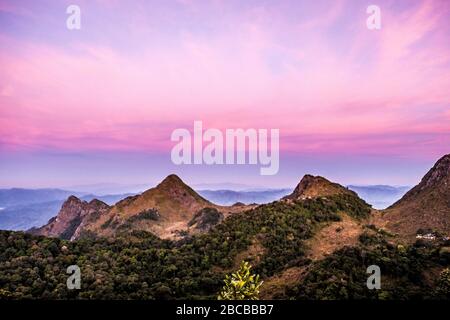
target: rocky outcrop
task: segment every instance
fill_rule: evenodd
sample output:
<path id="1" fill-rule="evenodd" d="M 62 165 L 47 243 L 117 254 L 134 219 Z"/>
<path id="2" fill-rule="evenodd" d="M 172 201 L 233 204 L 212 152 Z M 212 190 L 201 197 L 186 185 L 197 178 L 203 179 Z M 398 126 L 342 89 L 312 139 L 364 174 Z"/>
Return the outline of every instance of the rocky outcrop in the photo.
<path id="1" fill-rule="evenodd" d="M 341 194 L 346 194 L 358 197 L 356 193 L 336 183 L 334 183 L 320 176 L 305 175 L 301 180 L 294 190 L 291 194 L 282 199 L 289 200 L 301 200 L 310 198 L 331 196 Z"/>
<path id="2" fill-rule="evenodd" d="M 63 239 L 72 240 L 78 237 L 81 229 L 86 225 L 93 222 L 108 211 L 110 207 L 102 201 L 95 199 L 89 202 L 83 201 L 74 196 L 70 196 L 63 204 L 57 216 L 49 220 L 47 224 L 39 228 L 31 229 L 30 233 L 52 237 L 59 237 Z"/>
<path id="3" fill-rule="evenodd" d="M 209 231 L 211 228 L 219 223 L 224 219 L 224 215 L 216 209 L 208 207 L 200 210 L 194 216 L 188 223 L 188 227 L 193 230 L 203 232 Z"/>
<path id="4" fill-rule="evenodd" d="M 421 182 L 409 191 L 398 201 L 386 210 L 377 218 L 375 222 L 386 227 L 386 228 L 408 240 L 414 240 L 416 236 L 418 229 L 428 229 L 437 231 L 446 234 L 450 234 L 450 155 L 446 155 L 440 159 L 436 163 L 426 174 L 422 179 Z"/>

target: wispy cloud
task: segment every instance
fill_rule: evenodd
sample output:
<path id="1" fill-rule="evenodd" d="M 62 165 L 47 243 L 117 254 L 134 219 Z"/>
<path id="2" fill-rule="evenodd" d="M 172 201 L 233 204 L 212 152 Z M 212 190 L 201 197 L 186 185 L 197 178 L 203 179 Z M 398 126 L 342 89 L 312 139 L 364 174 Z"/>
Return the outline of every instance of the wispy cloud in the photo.
<path id="1" fill-rule="evenodd" d="M 181 126 L 190 126 L 193 120 L 200 119 L 209 127 L 280 128 L 285 139 L 280 145 L 285 152 L 301 154 L 306 150 L 388 155 L 401 152 L 433 156 L 445 152 L 450 130 L 450 44 L 448 40 L 450 29 L 450 6 L 448 1 L 377 1 L 382 11 L 382 30 L 370 31 L 365 28 L 365 6 L 351 1 L 286 1 L 272 2 L 250 1 L 137 1 L 130 4 L 120 1 L 80 1 L 83 23 L 80 32 L 65 30 L 65 6 L 46 1 L 46 11 L 33 1 L 16 2 L 3 0 L 0 4 L 0 46 L 0 143 L 2 150 L 59 150 L 89 152 L 96 150 L 166 152 L 170 147 L 170 131 Z"/>

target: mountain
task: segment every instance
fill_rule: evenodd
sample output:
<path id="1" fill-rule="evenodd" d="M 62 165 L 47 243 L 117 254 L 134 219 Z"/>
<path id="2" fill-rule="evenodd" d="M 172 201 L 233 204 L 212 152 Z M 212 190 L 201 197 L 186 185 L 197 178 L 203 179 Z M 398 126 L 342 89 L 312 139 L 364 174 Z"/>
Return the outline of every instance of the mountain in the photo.
<path id="1" fill-rule="evenodd" d="M 197 190 L 211 190 L 215 191 L 220 190 L 224 190 L 245 191 L 252 191 L 261 189 L 265 189 L 254 185 L 243 184 L 239 183 L 223 182 L 221 183 L 201 183 L 195 184 L 194 183 L 193 188 Z"/>
<path id="2" fill-rule="evenodd" d="M 12 188 L 10 189 L 0 189 L 0 215 L 0 229 L 7 230 L 26 230 L 32 227 L 42 226 L 52 217 L 56 215 L 65 199 L 71 195 L 82 196 L 86 193 L 78 193 L 71 191 L 60 189 L 34 189 Z"/>
<path id="3" fill-rule="evenodd" d="M 31 204 L 49 202 L 57 200 L 64 200 L 71 195 L 83 196 L 87 193 L 69 191 L 60 189 L 33 189 L 13 188 L 10 189 L 0 189 L 0 207 L 4 208 L 16 206 L 21 206 Z"/>
<path id="4" fill-rule="evenodd" d="M 40 227 L 46 224 L 48 220 L 57 215 L 65 200 L 72 195 L 89 202 L 93 199 L 98 199 L 110 205 L 112 205 L 125 198 L 136 195 L 136 193 L 112 194 L 106 194 L 102 195 L 87 193 L 93 186 L 81 186 L 76 190 L 54 189 L 26 189 L 20 188 L 0 189 L 0 230 L 27 230 L 34 227 Z M 288 193 L 288 189 L 262 189 L 260 190 L 247 190 L 243 191 L 225 190 L 202 190 L 197 192 L 203 197 L 214 203 L 225 206 L 231 205 L 240 202 L 248 204 L 253 203 L 267 203 L 278 199 Z M 96 190 L 100 192 L 105 191 L 105 188 Z"/>
<path id="5" fill-rule="evenodd" d="M 88 227 L 85 231 L 92 232 L 97 235 L 107 236 L 123 230 L 142 230 L 149 231 L 161 238 L 176 238 L 190 230 L 188 224 L 199 211 L 205 208 L 214 208 L 218 210 L 226 216 L 231 213 L 244 210 L 248 207 L 229 207 L 217 205 L 205 199 L 187 185 L 177 176 L 172 174 L 165 178 L 161 183 L 137 196 L 127 198 L 117 203 L 105 216 L 100 218 L 96 223 Z M 147 218 L 149 211 L 157 213 L 157 218 Z"/>
<path id="6" fill-rule="evenodd" d="M 403 237 L 411 240 L 415 238 L 418 229 L 429 229 L 449 235 L 450 231 L 450 153 L 439 159 L 436 163 L 421 180 L 421 182 L 409 191 L 398 201 L 387 209 L 378 217 L 377 222 L 383 225 L 387 228 Z"/>
<path id="7" fill-rule="evenodd" d="M 89 202 L 81 200 L 74 196 L 70 196 L 63 204 L 57 216 L 50 219 L 46 225 L 40 228 L 34 228 L 30 230 L 30 233 L 37 235 L 43 235 L 51 237 L 58 237 L 63 239 L 72 240 L 78 237 L 79 233 L 82 228 L 100 217 L 100 216 L 108 211 L 110 207 L 105 203 L 99 200 L 95 199 Z"/>
<path id="8" fill-rule="evenodd" d="M 135 193 L 127 193 L 123 194 L 114 194 L 100 195 L 90 194 L 80 197 L 81 200 L 88 201 L 88 202 L 95 199 L 102 201 L 109 205 L 112 205 L 116 203 L 125 198 L 136 195 Z"/>
<path id="9" fill-rule="evenodd" d="M 129 196 L 110 207 L 92 207 L 91 204 L 94 200 L 88 203 L 72 196 L 66 201 L 58 215 L 45 226 L 39 229 L 38 234 L 49 236 L 61 237 L 62 233 L 71 235 L 70 239 L 76 239 L 80 237 L 101 236 L 111 236 L 121 233 L 136 230 L 149 231 L 162 238 L 174 238 L 181 237 L 190 231 L 208 230 L 212 221 L 220 222 L 223 217 L 211 220 L 209 215 L 205 216 L 201 210 L 207 208 L 218 210 L 224 216 L 250 208 L 249 206 L 233 206 L 229 207 L 216 205 L 202 197 L 175 175 L 169 175 L 158 185 L 138 195 Z M 200 226 L 197 228 L 190 228 L 189 222 L 193 225 Z M 195 217 L 201 220 L 192 222 Z M 205 227 L 204 219 L 209 225 Z"/>
<path id="10" fill-rule="evenodd" d="M 78 192 L 94 194 L 98 196 L 102 196 L 114 194 L 135 194 L 140 193 L 148 188 L 148 184 L 132 184 L 134 185 L 129 184 L 111 183 L 99 183 L 95 184 L 74 185 L 68 186 L 63 188 L 71 191 Z"/>
<path id="11" fill-rule="evenodd" d="M 339 195 L 343 194 L 353 196 L 358 198 L 358 195 L 354 192 L 336 183 L 331 182 L 328 180 L 320 176 L 305 175 L 301 180 L 294 190 L 290 195 L 284 197 L 283 199 L 288 200 L 300 200 L 313 198 L 330 196 Z"/>
<path id="12" fill-rule="evenodd" d="M 56 216 L 65 200 L 71 195 L 77 196 L 82 200 L 89 201 L 93 199 L 98 199 L 110 205 L 112 205 L 125 198 L 136 194 L 137 193 L 114 194 L 99 195 L 85 193 L 89 190 L 81 190 L 79 193 L 73 190 L 55 189 L 21 189 L 15 188 L 0 190 L 0 198 L 4 199 L 0 207 L 0 229 L 5 230 L 27 230 L 33 227 L 40 227 L 47 223 L 50 218 Z M 237 203 L 242 203 L 251 204 L 255 203 L 260 204 L 268 203 L 279 199 L 289 193 L 291 189 L 260 189 L 230 190 L 202 190 L 196 191 L 204 198 L 218 205 L 228 206 Z M 399 199 L 409 190 L 409 187 L 396 187 L 380 185 L 357 186 L 349 185 L 348 188 L 356 192 L 363 199 L 378 209 L 384 209 Z"/>
<path id="13" fill-rule="evenodd" d="M 64 201 L 65 200 L 54 200 L 54 201 L 34 203 L 22 205 L 18 205 L 7 207 L 0 211 L 0 230 L 12 230 L 19 231 L 41 226 L 47 223 L 49 219 L 57 215 Z"/>
<path id="14" fill-rule="evenodd" d="M 198 193 L 210 201 L 222 205 L 231 205 L 237 203 L 244 203 L 248 204 L 255 203 L 259 204 L 268 203 L 279 199 L 289 193 L 290 189 L 266 189 L 262 190 L 256 190 L 252 191 L 246 190 L 242 191 L 228 190 L 199 190 Z"/>
<path id="15" fill-rule="evenodd" d="M 379 209 L 384 209 L 388 207 L 400 199 L 411 187 L 405 186 L 400 186 L 400 187 L 384 185 L 365 185 L 367 186 L 348 185 L 347 187 L 351 190 L 356 192 L 358 195 L 360 197 L 369 203 L 373 205 L 374 208 Z"/>
<path id="16" fill-rule="evenodd" d="M 450 265 L 450 241 L 442 237 L 410 243 L 403 241 L 404 233 L 424 227 L 445 229 L 448 214 L 449 156 L 440 160 L 418 185 L 387 210 L 374 210 L 352 190 L 319 176 L 305 175 L 291 194 L 278 201 L 251 207 L 240 204 L 229 207 L 219 206 L 203 198 L 176 176 L 170 175 L 154 188 L 126 198 L 111 207 L 97 200 L 88 202 L 76 197 L 69 197 L 58 215 L 45 226 L 30 233 L 52 236 L 49 238 L 21 232 L 0 231 L 0 270 L 2 285 L 0 296 L 17 299 L 216 299 L 226 274 L 236 271 L 242 261 L 247 261 L 264 282 L 259 293 L 262 299 L 359 299 L 375 300 L 450 299 L 448 288 L 448 269 Z M 75 293 L 66 289 L 67 275 L 63 271 L 72 260 L 87 273 L 87 281 L 82 282 L 82 288 Z M 381 290 L 367 290 L 368 268 L 371 264 L 379 266 L 383 273 Z M 36 266 L 47 266 L 42 272 L 37 272 Z M 91 236 L 91 241 L 76 241 L 81 238 Z M 390 232 L 398 227 L 400 237 Z M 106 240 L 95 236 L 107 236 Z M 75 240 L 66 241 L 54 237 Z"/>
<path id="17" fill-rule="evenodd" d="M 66 274 L 51 270 L 65 270 L 68 259 L 77 263 L 82 270 L 88 270 L 97 281 L 86 281 L 76 298 L 143 299 L 214 299 L 222 286 L 225 275 L 236 270 L 242 260 L 248 261 L 265 282 L 262 291 L 267 298 L 296 296 L 295 289 L 304 273 L 327 255 L 348 246 L 358 246 L 361 233 L 371 208 L 354 193 L 339 185 L 320 177 L 304 176 L 290 199 L 270 203 L 230 214 L 229 210 L 237 208 L 241 210 L 246 206 L 220 207 L 202 198 L 175 176 L 169 176 L 156 187 L 141 194 L 123 200 L 103 213 L 93 216 L 100 218 L 89 221 L 90 229 L 86 223 L 83 231 L 108 236 L 107 240 L 93 238 L 90 242 L 80 241 L 69 242 L 20 233 L 0 232 L 0 272 L 3 276 L 3 292 L 19 298 L 28 296 L 34 298 L 70 299 L 74 294 L 65 289 Z M 331 264 L 333 266 L 316 272 L 316 277 L 321 276 L 327 271 L 342 268 L 342 276 L 335 281 L 330 275 L 323 283 L 326 297 L 334 298 L 334 292 L 351 297 L 368 297 L 373 291 L 366 290 L 365 281 L 361 281 L 360 273 L 366 277 L 365 268 L 357 264 L 354 273 L 347 263 Z M 80 228 L 70 222 L 83 217 L 82 221 L 86 221 L 90 214 L 79 214 L 88 211 L 88 205 L 79 199 L 71 198 L 55 221 L 60 223 L 67 217 L 58 234 L 66 228 L 72 240 Z M 170 228 L 176 223 L 178 229 L 191 234 L 180 241 L 162 240 L 150 233 L 135 230 L 146 230 L 156 234 L 165 228 Z M 48 265 L 48 272 L 35 273 L 35 265 Z M 399 269 L 393 260 L 388 260 L 392 267 L 386 269 L 387 278 L 390 271 Z M 21 257 L 32 252 L 31 260 Z M 172 202 L 179 210 L 168 208 Z M 49 226 L 47 231 L 55 230 L 57 226 Z M 366 263 L 364 259 L 357 259 L 360 264 Z M 28 281 L 33 274 L 37 280 Z M 370 262 L 379 260 L 377 255 Z M 167 232 L 158 235 L 168 236 Z"/>
<path id="18" fill-rule="evenodd" d="M 64 202 L 69 196 L 73 195 L 85 201 L 89 201 L 97 199 L 111 205 L 125 198 L 135 194 L 116 194 L 99 196 L 91 194 L 81 193 L 58 189 L 6 189 L 0 191 L 0 195 L 2 195 L 4 200 L 2 210 L 0 210 L 0 230 L 27 230 L 34 227 L 40 227 L 47 223 L 50 218 L 56 216 Z"/>

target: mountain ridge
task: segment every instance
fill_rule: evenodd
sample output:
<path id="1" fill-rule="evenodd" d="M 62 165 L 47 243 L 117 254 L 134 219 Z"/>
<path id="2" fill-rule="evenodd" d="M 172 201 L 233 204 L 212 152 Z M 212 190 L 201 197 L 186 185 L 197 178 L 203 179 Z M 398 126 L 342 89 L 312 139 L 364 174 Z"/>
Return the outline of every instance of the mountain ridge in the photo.
<path id="1" fill-rule="evenodd" d="M 77 238 L 80 232 L 80 229 L 92 220 L 93 215 L 100 215 L 105 213 L 110 207 L 105 203 L 97 199 L 92 199 L 90 202 L 84 201 L 77 197 L 72 195 L 64 202 L 57 216 L 50 219 L 47 224 L 39 228 L 34 228 L 29 230 L 30 233 L 37 235 L 51 236 L 69 240 L 73 240 Z"/>
<path id="2" fill-rule="evenodd" d="M 223 217 L 215 219 L 204 219 L 219 222 L 231 214 L 248 210 L 256 206 L 242 204 L 238 205 L 226 206 L 217 205 L 203 197 L 181 180 L 178 176 L 171 174 L 154 187 L 147 190 L 140 194 L 127 197 L 119 201 L 115 205 L 109 206 L 98 200 L 92 200 L 89 204 L 74 197 L 69 197 L 68 202 L 76 202 L 75 209 L 67 210 L 72 207 L 67 204 L 62 207 L 61 227 L 56 227 L 58 217 L 39 229 L 42 235 L 59 236 L 72 225 L 66 221 L 72 219 L 77 221 L 71 240 L 85 235 L 104 236 L 113 236 L 120 231 L 142 230 L 151 232 L 161 238 L 177 239 L 189 233 L 190 228 L 189 224 L 207 207 L 210 211 L 215 208 Z M 420 183 L 409 191 L 398 201 L 387 209 L 383 210 L 373 210 L 371 215 L 374 223 L 403 237 L 414 238 L 419 228 L 429 228 L 446 233 L 450 232 L 449 214 L 450 210 L 450 155 L 446 155 L 440 159 L 436 163 L 422 179 Z M 304 201 L 309 199 L 339 196 L 348 197 L 361 200 L 357 193 L 337 183 L 330 181 L 323 177 L 305 174 L 292 193 L 278 200 L 290 202 L 295 201 Z M 96 215 L 96 208 L 103 213 Z M 207 226 L 201 230 L 209 230 L 211 226 Z M 91 213 L 95 216 L 87 218 Z M 71 212 L 77 210 L 81 211 L 77 213 Z"/>
<path id="3" fill-rule="evenodd" d="M 341 194 L 345 194 L 358 197 L 358 195 L 354 192 L 337 183 L 332 182 L 321 176 L 315 176 L 308 174 L 304 175 L 304 176 L 291 194 L 282 198 L 283 200 L 304 199 L 336 195 Z"/>
<path id="4" fill-rule="evenodd" d="M 217 210 L 224 216 L 250 208 L 253 206 L 221 206 L 208 201 L 181 180 L 178 176 L 170 174 L 156 186 L 147 190 L 140 194 L 129 196 L 108 207 L 102 207 L 101 215 L 91 208 L 96 205 L 102 202 L 96 199 L 88 203 L 82 201 L 75 197 L 69 197 L 63 205 L 59 214 L 46 225 L 40 228 L 31 229 L 31 233 L 52 236 L 58 236 L 68 233 L 67 228 L 73 229 L 73 224 L 77 225 L 70 239 L 74 240 L 81 237 L 89 236 L 112 236 L 119 232 L 124 232 L 134 230 L 140 230 L 149 231 L 162 238 L 176 238 L 192 229 L 188 224 L 201 210 L 208 208 Z M 199 228 L 203 231 L 207 231 L 211 226 Z M 222 219 L 216 219 L 218 223 Z"/>
<path id="5" fill-rule="evenodd" d="M 450 234 L 450 153 L 440 158 L 428 172 L 423 177 L 419 183 L 405 194 L 402 198 L 382 212 L 379 216 L 375 218 L 375 221 L 406 240 L 411 241 L 415 240 L 418 229 L 428 229 L 447 234 Z"/>

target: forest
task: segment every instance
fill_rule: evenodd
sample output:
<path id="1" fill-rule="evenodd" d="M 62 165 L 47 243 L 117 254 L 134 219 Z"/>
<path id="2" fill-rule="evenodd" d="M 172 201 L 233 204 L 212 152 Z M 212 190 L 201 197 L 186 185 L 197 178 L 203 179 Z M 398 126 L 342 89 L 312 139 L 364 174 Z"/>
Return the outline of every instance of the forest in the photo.
<path id="1" fill-rule="evenodd" d="M 373 299 L 448 298 L 450 278 L 445 271 L 450 261 L 450 254 L 442 243 L 417 243 L 411 246 L 394 246 L 387 240 L 390 235 L 367 228 L 367 233 L 361 234 L 358 245 L 344 248 L 318 261 L 311 261 L 305 257 L 305 241 L 311 238 L 324 223 L 339 221 L 344 211 L 355 219 L 364 219 L 370 212 L 370 206 L 358 198 L 347 195 L 335 196 L 288 202 L 275 202 L 241 213 L 230 216 L 207 233 L 188 237 L 178 241 L 162 240 L 148 232 L 140 231 L 123 232 L 112 238 L 100 238 L 88 237 L 74 241 L 30 235 L 22 232 L 0 231 L 0 299 L 216 299 L 226 274 L 234 270 L 242 260 L 249 260 L 255 272 L 264 280 L 290 267 L 307 265 L 309 270 L 304 280 L 285 292 L 279 299 Z M 368 290 L 365 285 L 367 276 L 365 266 L 374 263 L 379 264 L 388 277 L 387 284 L 380 290 Z M 66 284 L 66 267 L 77 264 L 81 270 L 81 290 L 68 290 Z M 246 258 L 245 253 L 255 240 L 261 243 L 264 249 L 261 259 Z M 424 270 L 438 273 L 438 282 L 433 282 L 425 275 Z"/>

